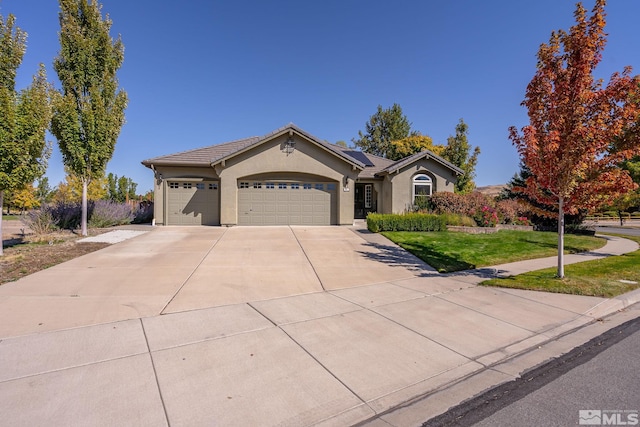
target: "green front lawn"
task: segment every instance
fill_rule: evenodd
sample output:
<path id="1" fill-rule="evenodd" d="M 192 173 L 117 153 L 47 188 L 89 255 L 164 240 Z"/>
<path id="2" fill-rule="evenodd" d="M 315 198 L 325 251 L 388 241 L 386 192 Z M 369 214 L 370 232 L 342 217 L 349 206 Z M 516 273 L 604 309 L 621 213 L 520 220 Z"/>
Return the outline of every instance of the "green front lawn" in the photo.
<path id="1" fill-rule="evenodd" d="M 557 268 L 552 268 L 530 272 L 507 278 L 487 280 L 480 285 L 532 290 L 602 297 L 611 297 L 625 293 L 640 287 L 640 250 L 619 256 L 615 256 L 565 266 L 565 279 L 556 278 Z M 621 237 L 640 242 L 640 237 L 626 236 Z"/>
<path id="2" fill-rule="evenodd" d="M 440 272 L 451 272 L 557 255 L 557 234 L 552 232 L 540 232 L 501 230 L 493 234 L 472 234 L 452 232 L 383 232 L 382 234 L 405 249 L 417 256 Z M 589 236 L 565 235 L 565 253 L 572 253 L 582 252 L 599 248 L 607 242 L 603 239 Z"/>

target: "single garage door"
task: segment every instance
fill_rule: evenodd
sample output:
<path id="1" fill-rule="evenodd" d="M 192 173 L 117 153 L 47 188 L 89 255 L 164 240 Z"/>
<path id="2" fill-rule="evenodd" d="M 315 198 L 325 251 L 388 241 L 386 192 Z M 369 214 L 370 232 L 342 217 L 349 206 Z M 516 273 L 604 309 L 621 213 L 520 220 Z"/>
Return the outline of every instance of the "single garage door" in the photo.
<path id="1" fill-rule="evenodd" d="M 333 182 L 318 182 L 238 181 L 238 225 L 330 225 L 335 223 L 336 201 L 336 190 L 337 184 Z"/>
<path id="2" fill-rule="evenodd" d="M 219 196 L 218 183 L 211 181 L 169 181 L 168 184 L 167 204 L 168 208 L 168 225 L 219 225 Z"/>

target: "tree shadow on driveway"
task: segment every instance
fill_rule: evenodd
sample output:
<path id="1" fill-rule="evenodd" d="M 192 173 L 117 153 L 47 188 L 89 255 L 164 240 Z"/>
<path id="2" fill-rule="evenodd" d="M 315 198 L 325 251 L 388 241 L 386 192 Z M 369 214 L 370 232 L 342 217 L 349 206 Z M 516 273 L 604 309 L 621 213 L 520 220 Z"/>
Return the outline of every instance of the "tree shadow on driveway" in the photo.
<path id="1" fill-rule="evenodd" d="M 366 258 L 389 265 L 393 267 L 402 267 L 407 269 L 422 277 L 431 276 L 440 274 L 438 270 L 425 262 L 417 256 L 399 246 L 382 244 L 373 242 L 367 242 L 366 246 L 376 249 L 378 252 L 358 251 L 359 254 Z M 454 264 L 460 264 L 463 269 L 473 268 L 466 263 L 462 263 L 450 257 L 441 254 L 433 253 L 431 257 L 440 256 L 443 263 Z"/>

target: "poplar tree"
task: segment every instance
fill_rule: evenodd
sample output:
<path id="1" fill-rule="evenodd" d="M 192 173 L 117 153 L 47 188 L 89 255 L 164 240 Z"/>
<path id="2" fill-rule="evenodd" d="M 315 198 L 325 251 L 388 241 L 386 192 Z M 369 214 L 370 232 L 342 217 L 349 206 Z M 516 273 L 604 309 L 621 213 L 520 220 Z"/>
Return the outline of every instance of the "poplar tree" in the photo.
<path id="1" fill-rule="evenodd" d="M 59 38 L 61 49 L 54 62 L 54 68 L 58 75 L 62 88 L 55 100 L 51 131 L 57 139 L 65 166 L 83 182 L 81 231 L 82 235 L 87 235 L 87 187 L 92 180 L 104 176 L 107 163 L 112 157 L 117 139 L 125 119 L 124 112 L 127 102 L 127 94 L 118 88 L 117 71 L 121 66 L 124 58 L 124 48 L 120 36 L 115 42 L 110 35 L 111 21 L 108 16 L 103 19 L 100 6 L 97 0 L 59 0 L 61 10 L 59 14 L 60 28 Z"/>
<path id="2" fill-rule="evenodd" d="M 3 205 L 5 192 L 17 192 L 25 188 L 44 174 L 50 152 L 45 136 L 51 119 L 50 96 L 50 86 L 46 79 L 46 72 L 42 64 L 31 86 L 16 93 L 15 78 L 26 48 L 26 33 L 15 25 L 15 17 L 9 14 L 6 20 L 0 14 L 0 212 Z M 0 237 L 2 233 L 2 218 L 0 214 Z M 0 255 L 4 254 L 0 238 Z"/>

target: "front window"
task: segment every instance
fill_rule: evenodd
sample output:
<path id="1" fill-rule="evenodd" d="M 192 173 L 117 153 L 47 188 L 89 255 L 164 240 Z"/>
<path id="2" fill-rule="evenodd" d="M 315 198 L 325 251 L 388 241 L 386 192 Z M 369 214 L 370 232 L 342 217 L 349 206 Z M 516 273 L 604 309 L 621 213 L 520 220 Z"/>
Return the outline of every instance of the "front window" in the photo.
<path id="1" fill-rule="evenodd" d="M 419 205 L 423 205 L 426 201 L 432 194 L 432 189 L 433 185 L 431 177 L 425 174 L 419 174 L 413 177 L 413 200 L 415 204 Z"/>

